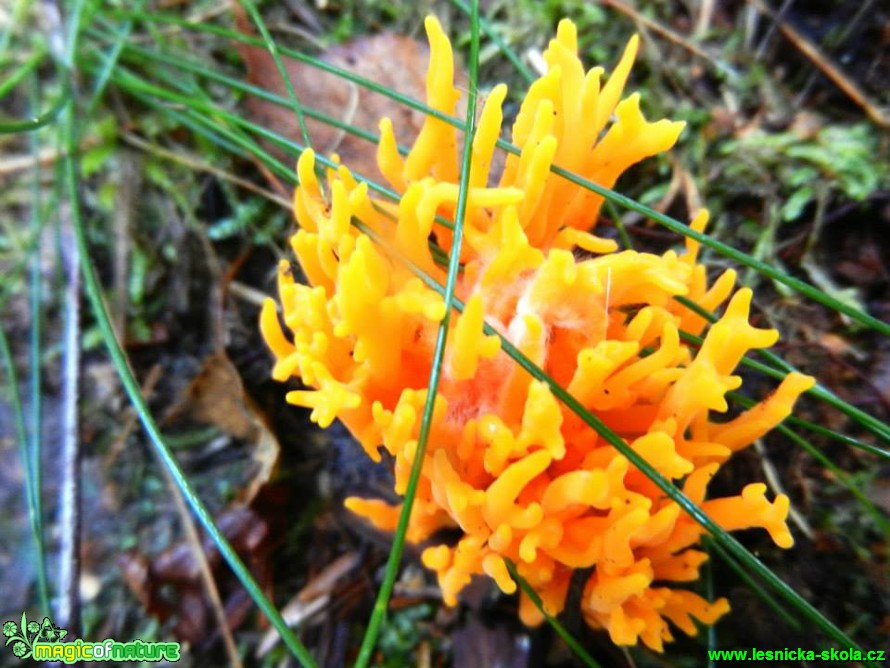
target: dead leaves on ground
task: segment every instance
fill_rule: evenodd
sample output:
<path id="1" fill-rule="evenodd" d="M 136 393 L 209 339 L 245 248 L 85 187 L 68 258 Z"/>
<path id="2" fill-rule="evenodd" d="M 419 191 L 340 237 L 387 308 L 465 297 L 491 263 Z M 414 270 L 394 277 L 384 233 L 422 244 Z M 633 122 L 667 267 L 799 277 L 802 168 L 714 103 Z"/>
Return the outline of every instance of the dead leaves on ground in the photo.
<path id="1" fill-rule="evenodd" d="M 409 143 L 419 132 L 425 116 L 380 94 L 372 92 L 356 84 L 293 59 L 283 57 L 283 62 L 299 100 L 304 104 L 345 124 L 377 134 L 380 117 L 391 117 L 403 143 Z M 385 33 L 360 38 L 328 50 L 322 57 L 324 61 L 365 77 L 397 92 L 418 99 L 425 97 L 425 71 L 429 53 L 425 45 L 412 38 Z M 375 146 L 367 141 L 324 122 L 307 118 L 307 127 L 314 148 L 322 155 L 338 154 L 343 162 L 356 172 L 380 182 L 384 180 L 377 167 Z M 247 109 L 251 120 L 279 135 L 302 143 L 300 128 L 295 111 L 255 97 L 247 97 Z M 263 47 L 244 45 L 240 50 L 248 70 L 246 79 L 254 84 L 287 99 L 288 92 L 270 53 Z"/>
<path id="2" fill-rule="evenodd" d="M 207 632 L 215 627 L 213 615 L 200 575 L 200 555 L 196 555 L 192 545 L 183 540 L 150 559 L 134 550 L 123 554 L 119 559 L 126 583 L 148 613 L 162 623 L 171 618 L 175 619 L 174 632 L 178 640 L 196 646 L 214 640 Z M 237 552 L 260 585 L 266 588 L 270 585 L 270 570 L 268 564 L 267 528 L 265 522 L 248 508 L 236 508 L 224 512 L 216 519 L 219 529 Z M 204 536 L 202 548 L 220 593 L 228 628 L 235 628 L 243 622 L 254 607 L 253 601 L 231 572 L 226 568 L 219 552 L 209 537 Z"/>
<path id="3" fill-rule="evenodd" d="M 410 146 L 422 127 L 425 115 L 386 96 L 294 59 L 282 56 L 283 63 L 300 103 L 304 106 L 326 114 L 342 124 L 377 135 L 380 118 L 392 118 L 399 143 Z M 430 52 L 425 42 L 391 32 L 357 38 L 329 49 L 321 56 L 322 60 L 379 84 L 383 87 L 417 100 L 424 100 L 426 95 L 426 70 Z M 307 128 L 314 150 L 326 156 L 336 153 L 351 170 L 378 183 L 386 183 L 377 166 L 375 144 L 328 123 L 306 118 Z M 247 99 L 247 112 L 252 121 L 281 136 L 302 143 L 301 131 L 295 110 L 250 95 Z M 239 50 L 247 66 L 247 81 L 288 100 L 288 90 L 269 51 L 260 46 L 240 45 Z M 455 70 L 455 85 L 464 91 L 467 86 L 467 75 L 458 66 Z M 458 104 L 458 117 L 465 113 L 465 101 Z M 292 159 L 279 153 L 279 157 L 287 161 Z"/>
<path id="4" fill-rule="evenodd" d="M 254 464 L 250 477 L 238 498 L 242 503 L 249 504 L 255 497 L 260 488 L 269 480 L 277 461 L 279 450 L 278 440 L 268 427 L 264 419 L 245 392 L 239 373 L 224 351 L 220 350 L 205 358 L 201 371 L 187 388 L 175 412 L 188 414 L 195 421 L 215 426 L 225 433 L 246 443 Z"/>

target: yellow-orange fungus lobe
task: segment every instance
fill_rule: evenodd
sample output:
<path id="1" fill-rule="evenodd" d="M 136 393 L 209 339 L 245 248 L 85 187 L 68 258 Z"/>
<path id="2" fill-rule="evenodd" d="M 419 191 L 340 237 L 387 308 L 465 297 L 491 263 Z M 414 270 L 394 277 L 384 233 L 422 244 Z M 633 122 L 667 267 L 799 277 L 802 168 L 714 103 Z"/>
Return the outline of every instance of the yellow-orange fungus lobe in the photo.
<path id="1" fill-rule="evenodd" d="M 518 589 L 506 566 L 510 560 L 553 615 L 563 608 L 575 570 L 593 567 L 580 600 L 584 619 L 622 645 L 644 644 L 660 652 L 675 628 L 695 635 L 697 621 L 710 625 L 729 610 L 724 598 L 711 603 L 682 587 L 696 580 L 707 555 L 696 548 L 704 530 L 653 483 L 510 358 L 493 330 L 538 365 L 726 530 L 762 528 L 783 548 L 792 545 L 786 496 L 771 498 L 763 484 L 749 484 L 736 496 L 708 500 L 706 487 L 721 465 L 783 420 L 813 379 L 791 373 L 767 399 L 729 420 L 726 393 L 742 384 L 734 369 L 750 350 L 774 345 L 778 333 L 749 324 L 753 294 L 747 289 L 734 290 L 735 274 L 728 270 L 711 283 L 697 259 L 699 243 L 688 239 L 684 254 L 618 251 L 614 242 L 593 235 L 602 198 L 550 171 L 554 165 L 608 188 L 634 163 L 673 147 L 684 124 L 645 120 L 638 94 L 624 95 L 639 40 L 632 38 L 610 77 L 601 67 L 586 71 L 578 57 L 575 25 L 563 20 L 543 57 L 549 69 L 528 91 L 511 131 L 519 155 L 508 155 L 499 174 L 492 173 L 507 91 L 501 84 L 488 96 L 473 143 L 465 242 L 455 292 L 465 308 L 450 319 L 448 344 L 407 540 L 425 544 L 422 562 L 436 574 L 446 603 L 452 606 L 473 577 L 488 576 L 507 594 Z M 259 326 L 276 360 L 273 376 L 280 381 L 298 377 L 306 388 L 288 393 L 289 402 L 312 409 L 311 418 L 322 426 L 341 419 L 375 461 L 383 448 L 394 460 L 395 492 L 404 494 L 415 457 L 438 327 L 445 315 L 444 299 L 410 271 L 406 259 L 443 285 L 447 272 L 431 246 L 448 251 L 453 232 L 441 220 L 454 220 L 458 195 L 457 129 L 430 116 L 405 158 L 398 152 L 398 128 L 384 118 L 377 155 L 380 169 L 400 198 L 398 204 L 377 199 L 342 166 L 327 172 L 327 187 L 320 186 L 314 152 L 306 150 L 298 161 L 294 211 L 300 227 L 290 243 L 309 285 L 297 283 L 287 262 L 279 270 L 280 311 L 271 300 L 263 305 Z M 435 18 L 425 21 L 431 49 L 427 83 L 427 105 L 448 116 L 458 108 L 451 45 Z M 395 529 L 401 508 L 380 500 L 352 498 L 345 505 L 383 531 Z M 724 315 L 713 325 L 677 301 L 678 295 Z M 519 614 L 529 625 L 542 621 L 542 612 L 523 594 Z M 436 533 L 446 528 L 460 532 L 455 544 L 435 544 Z M 699 212 L 689 226 L 700 234 L 707 223 L 707 212 Z M 683 331 L 704 337 L 700 347 L 686 344 Z M 353 224 L 356 220 L 375 232 L 375 241 Z"/>

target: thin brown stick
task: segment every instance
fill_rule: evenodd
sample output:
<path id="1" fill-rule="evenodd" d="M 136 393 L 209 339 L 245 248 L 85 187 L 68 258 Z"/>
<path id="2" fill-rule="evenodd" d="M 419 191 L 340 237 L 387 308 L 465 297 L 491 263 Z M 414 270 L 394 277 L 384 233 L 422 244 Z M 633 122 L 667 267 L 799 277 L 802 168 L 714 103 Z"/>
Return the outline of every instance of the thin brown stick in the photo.
<path id="1" fill-rule="evenodd" d="M 117 190 L 115 211 L 112 217 L 114 246 L 113 269 L 113 300 L 114 308 L 112 314 L 113 323 L 119 337 L 124 337 L 129 299 L 129 264 L 135 203 L 139 198 L 141 171 L 139 161 L 140 154 L 135 151 L 122 151 L 120 157 L 119 186 Z"/>
<path id="2" fill-rule="evenodd" d="M 49 166 L 66 155 L 66 151 L 53 147 L 39 149 L 36 155 L 32 153 L 7 155 L 0 157 L 0 177 L 4 177 L 14 175 L 24 171 L 32 169 L 36 166 Z M 100 144 L 102 140 L 99 136 L 90 136 L 81 142 L 79 148 L 84 151 Z"/>
<path id="3" fill-rule="evenodd" d="M 131 133 L 126 132 L 121 136 L 126 142 L 145 151 L 184 165 L 194 170 L 212 174 L 269 200 L 288 210 L 292 210 L 292 204 L 287 198 L 262 188 L 251 182 L 182 152 L 168 150 L 150 143 Z"/>
<path id="4" fill-rule="evenodd" d="M 201 580 L 209 600 L 211 609 L 218 625 L 222 636 L 229 663 L 234 668 L 244 668 L 227 621 L 223 605 L 196 527 L 180 490 L 166 466 L 160 466 L 172 495 L 187 541 L 191 548 L 198 567 Z"/>
<path id="5" fill-rule="evenodd" d="M 603 0 L 603 4 L 607 5 L 631 18 L 636 22 L 673 42 L 697 56 L 712 63 L 720 69 L 726 69 L 725 65 L 720 64 L 713 56 L 675 31 L 643 15 L 638 11 L 621 0 Z"/>
<path id="6" fill-rule="evenodd" d="M 103 463 L 107 468 L 113 465 L 125 446 L 127 440 L 137 425 L 139 417 L 137 412 L 131 408 L 125 422 L 118 435 L 111 445 Z M 147 400 L 151 398 L 155 386 L 161 377 L 162 368 L 159 364 L 155 364 L 149 371 L 141 387 L 141 393 Z M 118 331 L 118 339 L 121 335 Z"/>
<path id="7" fill-rule="evenodd" d="M 715 7 L 715 0 L 702 0 L 694 29 L 694 35 L 699 38 L 709 30 L 712 20 Z"/>
<path id="8" fill-rule="evenodd" d="M 865 91 L 826 56 L 819 49 L 815 44 L 789 24 L 779 19 L 772 10 L 760 0 L 746 0 L 759 11 L 772 19 L 786 38 L 845 94 L 856 104 L 862 108 L 866 114 L 875 124 L 884 129 L 890 128 L 890 113 L 872 100 Z"/>

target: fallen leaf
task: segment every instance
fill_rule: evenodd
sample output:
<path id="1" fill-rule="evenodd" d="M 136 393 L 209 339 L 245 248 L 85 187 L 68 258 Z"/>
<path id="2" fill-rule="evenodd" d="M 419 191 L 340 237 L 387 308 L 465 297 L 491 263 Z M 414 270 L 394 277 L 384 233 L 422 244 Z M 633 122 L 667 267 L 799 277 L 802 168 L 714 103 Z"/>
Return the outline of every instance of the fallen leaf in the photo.
<path id="1" fill-rule="evenodd" d="M 380 94 L 291 58 L 281 57 L 301 105 L 325 113 L 350 126 L 377 134 L 380 118 L 392 118 L 399 143 L 410 146 L 424 123 L 424 115 Z M 425 42 L 389 32 L 355 39 L 329 49 L 321 58 L 325 61 L 373 81 L 384 87 L 419 100 L 425 100 L 425 81 L 429 52 Z M 314 149 L 325 156 L 335 152 L 352 171 L 380 183 L 386 183 L 376 165 L 376 145 L 328 124 L 307 118 L 307 127 Z M 295 111 L 249 95 L 247 99 L 248 114 L 252 121 L 280 135 L 302 143 L 301 132 Z M 287 99 L 287 88 L 270 53 L 262 46 L 240 45 L 240 51 L 247 67 L 247 81 Z M 455 68 L 455 86 L 465 91 L 468 78 L 460 68 Z M 465 98 L 461 99 L 457 112 L 460 117 L 465 112 Z M 287 161 L 293 160 L 279 151 L 278 155 Z"/>
<path id="2" fill-rule="evenodd" d="M 208 628 L 212 627 L 212 613 L 201 578 L 197 556 L 191 544 L 179 542 L 153 557 L 131 550 L 120 555 L 118 559 L 125 581 L 147 613 L 162 623 L 171 618 L 175 619 L 174 632 L 178 640 L 195 645 L 208 641 Z M 267 525 L 255 512 L 245 508 L 236 508 L 223 512 L 216 520 L 220 531 L 232 546 L 261 586 L 270 587 L 269 550 Z M 201 544 L 225 608 L 227 623 L 230 628 L 236 628 L 247 619 L 251 608 L 250 601 L 245 601 L 243 588 L 227 566 L 210 538 L 205 536 Z"/>
<path id="3" fill-rule="evenodd" d="M 205 358 L 201 371 L 188 387 L 174 411 L 188 415 L 195 420 L 213 425 L 236 438 L 246 441 L 250 446 L 251 457 L 258 468 L 238 498 L 246 505 L 252 501 L 261 487 L 267 482 L 276 464 L 280 447 L 277 438 L 266 425 L 260 414 L 244 391 L 240 375 L 225 353 L 220 350 Z"/>

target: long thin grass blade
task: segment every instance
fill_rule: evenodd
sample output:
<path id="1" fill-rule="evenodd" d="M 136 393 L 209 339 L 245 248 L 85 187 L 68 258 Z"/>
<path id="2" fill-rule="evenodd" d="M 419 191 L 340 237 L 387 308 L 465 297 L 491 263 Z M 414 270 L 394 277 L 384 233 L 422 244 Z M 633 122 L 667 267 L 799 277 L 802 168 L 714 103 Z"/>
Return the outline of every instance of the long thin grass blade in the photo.
<path id="1" fill-rule="evenodd" d="M 470 61 L 468 98 L 464 131 L 464 142 L 455 222 L 446 282 L 443 294 L 446 310 L 445 315 L 439 325 L 418 439 L 416 454 L 412 466 L 384 577 L 356 662 L 356 668 L 366 668 L 369 663 L 388 605 L 399 567 L 427 447 L 442 368 L 457 280 L 463 236 L 464 220 L 467 207 L 473 139 L 475 135 L 479 48 L 479 31 L 478 0 L 472 0 Z"/>

